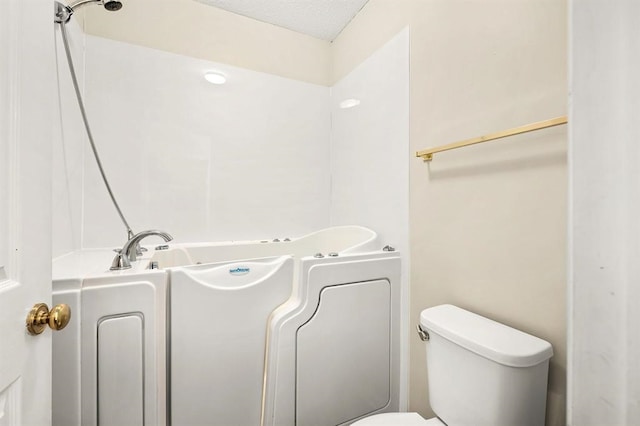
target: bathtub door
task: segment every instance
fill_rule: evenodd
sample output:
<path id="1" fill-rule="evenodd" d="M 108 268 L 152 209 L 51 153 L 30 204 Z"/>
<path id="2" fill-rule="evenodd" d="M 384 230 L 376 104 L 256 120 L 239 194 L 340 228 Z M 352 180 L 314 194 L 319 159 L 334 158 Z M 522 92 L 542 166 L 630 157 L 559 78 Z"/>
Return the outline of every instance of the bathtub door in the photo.
<path id="1" fill-rule="evenodd" d="M 260 426 L 266 333 L 269 316 L 291 295 L 294 263 L 290 255 L 277 258 L 265 258 L 223 264 L 191 266 L 170 269 L 171 338 L 171 416 L 173 425 Z"/>
<path id="2" fill-rule="evenodd" d="M 4 0 L 3 5 L 3 21 L 0 25 L 0 425 L 47 425 L 51 420 L 51 332 L 47 331 L 36 337 L 26 334 L 25 320 L 32 306 L 37 302 L 51 303 L 51 150 L 54 84 L 55 76 L 53 57 L 53 10 L 51 1 Z"/>

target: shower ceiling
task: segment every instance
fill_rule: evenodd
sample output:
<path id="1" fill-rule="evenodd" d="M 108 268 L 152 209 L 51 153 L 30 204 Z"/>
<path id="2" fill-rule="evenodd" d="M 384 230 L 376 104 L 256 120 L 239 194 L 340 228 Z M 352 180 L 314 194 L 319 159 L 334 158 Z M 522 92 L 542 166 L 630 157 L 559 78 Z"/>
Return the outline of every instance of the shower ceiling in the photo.
<path id="1" fill-rule="evenodd" d="M 365 4 L 369 0 L 195 0 L 209 5 L 258 20 L 276 25 L 317 38 L 329 41 L 333 41 Z"/>

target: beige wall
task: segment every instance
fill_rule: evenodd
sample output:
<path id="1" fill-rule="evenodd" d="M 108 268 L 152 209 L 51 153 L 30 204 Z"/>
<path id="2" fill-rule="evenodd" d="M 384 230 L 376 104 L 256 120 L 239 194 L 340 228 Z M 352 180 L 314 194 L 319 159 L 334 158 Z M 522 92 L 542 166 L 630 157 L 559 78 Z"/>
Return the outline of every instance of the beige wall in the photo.
<path id="1" fill-rule="evenodd" d="M 551 341 L 556 352 L 551 362 L 548 425 L 564 425 L 566 346 L 565 298 L 566 286 L 566 128 L 559 127 L 434 156 L 432 164 L 412 158 L 410 175 L 411 289 L 410 325 L 415 326 L 422 308 L 450 302 Z M 405 25 L 411 26 L 411 151 L 566 114 L 567 11 L 564 0 L 371 0 L 332 45 L 332 80 L 337 81 Z M 429 416 L 424 346 L 410 329 L 410 409 Z"/>
<path id="2" fill-rule="evenodd" d="M 207 60 L 218 62 L 322 85 L 329 85 L 330 43 L 273 25 L 254 20 L 191 0 L 123 0 L 124 7 L 116 13 L 108 12 L 100 7 L 87 7 L 80 9 L 85 18 L 85 31 L 90 34 Z"/>

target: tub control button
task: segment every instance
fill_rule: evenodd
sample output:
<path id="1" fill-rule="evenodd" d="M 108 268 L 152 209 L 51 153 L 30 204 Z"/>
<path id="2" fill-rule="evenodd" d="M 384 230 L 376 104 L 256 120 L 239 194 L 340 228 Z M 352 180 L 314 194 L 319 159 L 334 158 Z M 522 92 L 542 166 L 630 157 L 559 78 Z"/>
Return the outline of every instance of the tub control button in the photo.
<path id="1" fill-rule="evenodd" d="M 321 253 L 316 253 L 314 256 L 314 258 L 324 258 L 324 255 Z"/>
<path id="2" fill-rule="evenodd" d="M 387 246 L 384 246 L 382 250 L 388 252 L 394 252 L 395 250 L 395 248 L 389 245 L 385 245 Z"/>
<path id="3" fill-rule="evenodd" d="M 333 257 L 337 257 L 340 255 L 336 252 L 330 252 L 329 254 L 328 252 L 328 256 Z"/>
<path id="4" fill-rule="evenodd" d="M 272 240 L 274 241 L 272 242 L 280 242 L 280 239 L 276 238 Z"/>

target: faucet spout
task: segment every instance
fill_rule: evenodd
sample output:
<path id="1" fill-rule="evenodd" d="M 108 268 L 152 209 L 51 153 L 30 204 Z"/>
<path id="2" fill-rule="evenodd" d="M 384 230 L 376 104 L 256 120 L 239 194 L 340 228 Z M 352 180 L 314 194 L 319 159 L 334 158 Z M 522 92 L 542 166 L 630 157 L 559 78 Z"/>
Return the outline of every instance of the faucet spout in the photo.
<path id="1" fill-rule="evenodd" d="M 147 230 L 136 234 L 127 241 L 123 247 L 122 252 L 127 256 L 129 260 L 133 261 L 137 260 L 136 246 L 145 238 L 152 236 L 158 236 L 164 239 L 165 242 L 171 241 L 173 239 L 171 235 L 165 232 L 157 230 Z"/>
<path id="2" fill-rule="evenodd" d="M 158 236 L 164 239 L 165 242 L 171 241 L 174 238 L 169 234 L 163 231 L 155 230 L 147 230 L 134 235 L 128 239 L 121 251 L 114 259 L 112 263 L 111 270 L 122 270 L 131 268 L 131 261 L 137 261 L 137 247 L 142 240 L 150 236 Z"/>

